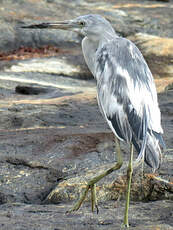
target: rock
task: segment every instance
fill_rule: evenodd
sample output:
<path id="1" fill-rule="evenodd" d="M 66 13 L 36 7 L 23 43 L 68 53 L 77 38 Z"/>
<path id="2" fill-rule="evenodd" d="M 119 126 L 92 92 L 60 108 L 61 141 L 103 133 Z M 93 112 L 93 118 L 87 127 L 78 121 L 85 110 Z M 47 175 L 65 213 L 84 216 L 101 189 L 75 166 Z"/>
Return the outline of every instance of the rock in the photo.
<path id="1" fill-rule="evenodd" d="M 1 21 L 0 36 L 0 52 L 8 52 L 16 49 L 16 44 L 15 46 L 16 39 L 15 34 L 15 30 L 13 26 L 8 24 L 9 23 L 5 23 Z"/>
<path id="2" fill-rule="evenodd" d="M 70 214 L 64 214 L 71 206 L 71 204 L 51 205 L 31 205 L 18 203 L 8 204 L 4 204 L 0 206 L 0 220 L 1 218 L 0 227 L 2 230 L 11 229 L 16 230 L 20 229 L 41 230 L 59 230 L 57 229 L 66 230 L 74 229 L 83 230 L 89 230 L 94 229 L 107 230 L 105 229 L 114 230 L 119 230 L 121 225 L 123 221 L 124 203 L 123 202 L 119 203 L 118 207 L 115 207 L 115 202 L 105 202 L 100 209 L 99 214 L 91 213 L 89 207 L 83 207 L 80 211 Z M 130 224 L 129 230 L 155 230 L 159 229 L 164 230 L 173 230 L 172 221 L 172 202 L 168 201 L 157 201 L 155 202 L 144 203 L 142 202 L 132 202 L 129 214 Z"/>
<path id="3" fill-rule="evenodd" d="M 112 22 L 117 32 L 124 36 L 128 36 L 138 32 L 143 32 L 159 36 L 166 36 L 171 37 L 173 36 L 172 29 L 172 16 L 171 3 L 152 3 L 149 5 L 147 1 L 141 1 L 137 3 L 129 3 L 124 0 L 123 4 L 120 0 L 115 3 L 113 2 L 101 1 L 103 2 L 78 1 L 70 2 L 70 8 L 69 5 L 69 1 L 50 1 L 34 2 L 22 1 L 22 12 L 21 9 L 21 2 L 17 2 L 13 0 L 8 1 L 3 1 L 1 4 L 1 29 L 0 44 L 1 52 L 17 49 L 21 46 L 28 47 L 37 47 L 45 45 L 55 45 L 59 47 L 69 45 L 73 43 L 80 43 L 81 37 L 74 33 L 54 30 L 24 30 L 19 27 L 25 23 L 29 24 L 36 20 L 38 22 L 43 21 L 55 21 L 73 18 L 83 14 L 87 14 L 89 8 L 94 13 L 100 14 L 104 16 Z"/>
<path id="4" fill-rule="evenodd" d="M 71 79 L 64 76 L 54 76 L 43 73 L 31 72 L 26 73 L 20 72 L 16 73 L 0 71 L 1 84 L 0 95 L 1 115 L 0 123 L 1 127 L 0 150 L 0 175 L 1 191 L 0 198 L 1 204 L 0 208 L 1 228 L 10 228 L 14 221 L 13 216 L 17 222 L 16 227 L 43 229 L 44 219 L 51 219 L 45 229 L 59 228 L 70 229 L 67 219 L 74 223 L 77 229 L 96 228 L 110 229 L 117 228 L 122 223 L 123 207 L 114 208 L 123 201 L 125 194 L 126 168 L 129 150 L 127 145 L 122 145 L 124 163 L 124 168 L 106 178 L 97 185 L 97 193 L 99 200 L 100 215 L 90 214 L 90 203 L 86 202 L 78 213 L 65 217 L 64 212 L 71 207 L 70 201 L 77 199 L 87 180 L 97 173 L 110 166 L 116 160 L 114 152 L 113 135 L 105 123 L 98 109 L 94 82 L 87 80 Z M 130 206 L 133 211 L 130 222 L 134 229 L 144 229 L 143 224 L 152 229 L 150 215 L 154 216 L 156 225 L 164 229 L 171 228 L 172 187 L 164 183 L 159 183 L 146 176 L 141 188 L 141 177 L 135 173 L 132 190 L 132 200 L 140 202 Z M 164 138 L 169 149 L 172 145 L 172 131 L 173 127 L 171 111 L 172 90 L 159 95 L 159 101 L 162 110 L 164 130 L 166 130 Z M 25 86 L 49 89 L 54 92 L 59 89 L 62 94 L 53 96 L 50 91 L 44 94 L 32 95 L 15 94 L 15 88 L 25 81 Z M 172 181 L 172 171 L 173 163 L 171 150 L 164 157 L 160 172 L 163 178 Z M 39 219 L 33 219 L 31 227 L 25 218 L 35 218 L 35 215 L 42 215 Z M 25 213 L 26 217 L 21 218 L 19 213 Z M 118 213 L 115 221 L 115 211 Z M 120 197 L 122 201 L 115 201 Z M 160 213 L 156 211 L 160 208 Z M 165 201 L 157 201 L 161 199 Z"/>
<path id="5" fill-rule="evenodd" d="M 169 2 L 169 0 L 156 0 L 158 1 Z"/>
<path id="6" fill-rule="evenodd" d="M 123 168 L 107 177 L 97 185 L 97 193 L 99 200 L 99 214 L 92 214 L 90 210 L 90 203 L 86 202 L 77 213 L 64 214 L 78 197 L 86 182 L 94 175 L 109 167 L 117 160 L 114 151 L 114 137 L 100 113 L 97 105 L 95 83 L 84 62 L 80 47 L 81 37 L 73 33 L 59 31 L 37 30 L 22 30 L 19 26 L 34 22 L 62 20 L 71 18 L 88 13 L 88 8 L 94 13 L 99 13 L 111 21 L 118 32 L 124 36 L 130 36 L 138 44 L 138 36 L 144 43 L 139 45 L 146 57 L 163 58 L 164 67 L 168 67 L 171 61 L 172 55 L 168 49 L 165 53 L 166 41 L 172 50 L 170 42 L 172 34 L 172 9 L 169 3 L 149 3 L 145 1 L 136 2 L 122 1 L 109 1 L 97 2 L 79 0 L 73 1 L 48 0 L 44 1 L 1 1 L 1 6 L 0 51 L 0 129 L 0 218 L 0 229 L 4 230 L 11 229 L 51 230 L 60 229 L 119 229 L 123 218 L 126 181 L 126 171 L 129 147 L 122 143 L 122 148 L 124 163 Z M 173 108 L 172 103 L 173 91 L 171 90 L 171 72 L 164 72 L 154 60 L 148 59 L 154 72 L 162 78 L 158 79 L 158 84 L 170 86 L 166 91 L 159 94 L 159 102 L 162 113 L 162 120 L 164 131 L 164 138 L 167 147 L 159 173 L 163 180 L 159 181 L 148 175 L 151 169 L 144 167 L 145 176 L 142 181 L 140 169 L 134 172 L 131 194 L 132 199 L 129 212 L 130 228 L 138 230 L 145 229 L 173 229 L 172 220 L 172 177 L 173 159 L 172 155 L 173 135 L 173 124 L 172 120 Z M 137 32 L 145 32 L 158 37 L 150 36 L 146 39 Z M 159 48 L 159 52 L 150 47 L 156 43 Z M 169 36 L 168 40 L 158 38 L 161 36 Z M 58 47 L 53 49 L 50 44 Z M 24 55 L 26 46 L 27 55 Z M 164 180 L 170 181 L 167 184 Z M 163 78 L 165 74 L 168 78 Z"/>
<path id="7" fill-rule="evenodd" d="M 157 179 L 153 175 L 147 174 L 142 177 L 141 173 L 134 172 L 133 176 L 131 192 L 131 200 L 136 201 L 153 201 L 161 199 L 162 200 L 166 199 L 173 200 L 173 184 L 167 181 Z M 55 187 L 45 199 L 44 203 L 52 203 L 57 204 L 63 201 L 70 201 L 72 200 L 77 201 L 82 193 L 86 186 L 88 181 L 96 175 L 98 175 L 102 173 L 106 170 L 114 166 L 114 164 L 108 164 L 101 167 L 97 167 L 97 168 L 93 170 L 89 170 L 84 174 L 76 176 L 61 182 Z M 125 174 L 126 166 L 118 171 L 114 172 L 117 177 L 114 182 L 109 179 L 113 177 L 113 175 L 104 179 L 98 183 L 96 189 L 98 202 L 103 202 L 113 200 L 125 199 L 126 193 L 126 185 L 127 177 L 123 175 Z M 86 201 L 90 201 L 90 194 L 86 200 Z"/>
<path id="8" fill-rule="evenodd" d="M 14 0 L 2 3 L 1 25 L 0 48 L 0 56 L 2 61 L 6 52 L 17 50 L 16 53 L 19 52 L 21 47 L 33 47 L 56 46 L 60 49 L 56 56 L 49 59 L 41 60 L 37 59 L 32 61 L 21 61 L 15 62 L 9 71 L 34 71 L 45 72 L 53 74 L 60 74 L 82 78 L 91 78 L 91 75 L 84 61 L 80 46 L 81 38 L 78 34 L 61 30 L 29 30 L 20 28 L 24 24 L 29 24 L 34 22 L 64 20 L 88 13 L 88 6 L 95 13 L 100 14 L 110 20 L 113 26 L 118 33 L 123 36 L 128 37 L 138 45 L 148 62 L 153 74 L 157 77 L 168 78 L 172 77 L 172 56 L 171 52 L 172 48 L 172 11 L 169 3 L 152 3 L 148 5 L 147 1 L 143 1 L 129 4 L 125 2 L 117 1 L 116 5 L 111 1 L 108 5 L 107 1 L 91 3 L 90 1 L 75 1 L 70 3 L 71 9 L 67 10 L 69 6 L 68 0 L 63 2 L 59 1 L 45 1 L 41 3 L 38 1 L 28 4 L 28 1 L 22 1 L 23 7 L 23 12 L 19 11 L 20 5 L 17 1 L 14 5 Z M 159 82 L 161 92 L 167 85 L 171 83 L 169 78 L 169 83 L 164 82 L 164 86 Z M 5 64 L 1 62 L 3 68 Z M 14 13 L 8 14 L 9 11 Z M 162 36 L 168 36 L 169 38 L 164 37 Z M 13 57 L 15 60 L 15 53 Z"/>
<path id="9" fill-rule="evenodd" d="M 33 60 L 18 61 L 18 63 L 13 64 L 10 69 L 8 68 L 5 70 L 8 72 L 17 72 L 15 73 L 22 72 L 35 72 L 51 74 L 63 75 L 82 79 L 93 78 L 86 65 L 82 54 L 81 51 L 77 53 L 76 52 L 74 53 L 72 49 L 70 49 L 67 57 L 67 54 L 62 54 L 57 57 L 44 58 L 31 59 Z M 78 49 L 79 50 L 80 46 Z"/>

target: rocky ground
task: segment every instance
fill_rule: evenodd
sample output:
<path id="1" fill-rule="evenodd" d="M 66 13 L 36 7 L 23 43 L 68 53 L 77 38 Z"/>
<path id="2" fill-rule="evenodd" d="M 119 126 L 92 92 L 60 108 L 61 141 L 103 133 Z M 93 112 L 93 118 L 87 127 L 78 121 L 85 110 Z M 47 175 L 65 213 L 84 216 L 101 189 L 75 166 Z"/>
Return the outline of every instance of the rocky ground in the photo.
<path id="1" fill-rule="evenodd" d="M 91 213 L 90 203 L 86 201 L 78 212 L 70 214 L 65 214 L 78 197 L 88 179 L 114 164 L 116 157 L 114 150 L 114 137 L 101 115 L 97 107 L 95 82 L 85 64 L 82 55 L 80 45 L 81 37 L 75 34 L 59 31 L 22 30 L 19 26 L 36 21 L 49 21 L 66 19 L 89 13 L 98 13 L 109 19 L 120 35 L 127 37 L 136 43 L 143 53 L 154 75 L 158 93 L 159 103 L 162 114 L 162 121 L 167 149 L 164 155 L 162 165 L 158 172 L 163 181 L 158 181 L 150 174 L 150 169 L 144 166 L 144 177 L 139 167 L 134 172 L 132 186 L 131 202 L 129 218 L 130 222 L 130 229 L 163 230 L 173 229 L 173 176 L 172 172 L 173 164 L 173 98 L 173 34 L 172 30 L 173 22 L 173 1 L 115 1 L 86 1 L 82 0 L 70 1 L 49 0 L 35 1 L 18 1 L 11 0 L 7 1 L 0 1 L 0 19 L 1 23 L 0 34 L 0 130 L 0 221 L 0 229 L 28 230 L 89 229 L 120 229 L 123 217 L 125 191 L 126 187 L 126 169 L 128 157 L 128 146 L 122 144 L 124 163 L 122 169 L 106 178 L 98 184 L 97 189 L 99 204 L 99 214 Z"/>

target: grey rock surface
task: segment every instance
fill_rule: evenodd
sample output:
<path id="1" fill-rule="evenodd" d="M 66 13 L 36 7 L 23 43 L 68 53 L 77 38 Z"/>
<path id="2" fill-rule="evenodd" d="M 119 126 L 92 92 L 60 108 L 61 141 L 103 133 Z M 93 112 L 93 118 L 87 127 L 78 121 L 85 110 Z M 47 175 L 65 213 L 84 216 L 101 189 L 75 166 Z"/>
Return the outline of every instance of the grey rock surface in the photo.
<path id="1" fill-rule="evenodd" d="M 81 0 L 72 2 L 59 0 L 55 1 L 18 1 L 11 0 L 9 1 L 1 1 L 0 5 L 1 15 L 1 34 L 0 38 L 1 50 L 7 51 L 11 49 L 15 49 L 21 46 L 38 46 L 50 44 L 59 46 L 68 43 L 78 43 L 82 40 L 77 34 L 60 31 L 29 31 L 20 29 L 21 25 L 35 21 L 54 21 L 68 19 L 76 17 L 82 14 L 94 13 L 101 14 L 113 23 L 113 25 L 117 32 L 124 36 L 128 36 L 140 32 L 163 37 L 173 37 L 172 26 L 172 1 L 163 3 L 143 1 L 138 2 L 136 1 L 116 1 L 116 3 L 113 1 L 98 1 L 83 1 Z"/>
<path id="2" fill-rule="evenodd" d="M 141 230 L 166 230 L 173 229 L 173 176 L 172 172 L 173 164 L 172 148 L 173 144 L 173 123 L 172 52 L 172 2 L 138 1 L 87 1 L 82 0 L 68 1 L 51 0 L 31 1 L 20 0 L 20 1 L 9 0 L 0 2 L 0 19 L 1 23 L 0 34 L 0 137 L 0 230 L 22 230 L 93 229 L 120 229 L 123 217 L 126 182 L 126 170 L 129 149 L 127 145 L 122 143 L 124 165 L 122 169 L 101 181 L 97 186 L 97 193 L 99 200 L 99 214 L 91 213 L 90 208 L 89 197 L 78 212 L 70 214 L 65 214 L 75 201 L 88 180 L 94 175 L 111 166 L 116 160 L 113 135 L 100 113 L 97 105 L 95 82 L 84 62 L 80 46 L 81 37 L 73 33 L 58 31 L 40 31 L 22 30 L 19 26 L 33 22 L 61 20 L 72 18 L 82 14 L 91 13 L 98 13 L 104 16 L 112 22 L 118 33 L 129 38 L 139 46 L 153 71 L 159 93 L 159 103 L 162 114 L 162 121 L 167 149 L 163 157 L 163 162 L 159 171 L 160 177 L 170 182 L 158 181 L 153 178 L 148 167 L 144 167 L 144 174 L 142 178 L 140 168 L 134 171 L 132 187 L 130 213 L 130 229 Z M 33 47 L 25 52 L 25 47 Z M 57 46 L 56 50 L 49 45 Z M 41 50 L 41 46 L 48 47 Z"/>
<path id="3" fill-rule="evenodd" d="M 122 144 L 124 167 L 119 171 L 106 178 L 98 184 L 97 191 L 100 212 L 98 215 L 90 213 L 90 203 L 85 202 L 81 210 L 75 214 L 65 215 L 65 211 L 71 207 L 71 201 L 75 202 L 88 179 L 112 165 L 116 158 L 114 151 L 114 140 L 113 135 L 99 112 L 96 99 L 95 81 L 87 80 L 81 80 L 64 76 L 52 75 L 47 73 L 29 72 L 9 72 L 0 71 L 1 86 L 0 91 L 1 99 L 0 108 L 1 112 L 0 123 L 1 127 L 0 150 L 0 179 L 1 189 L 0 198 L 1 204 L 0 209 L 1 229 L 70 229 L 70 223 L 73 223 L 73 229 L 118 229 L 122 220 L 126 180 L 126 168 L 129 150 L 127 145 Z M 167 184 L 150 179 L 147 175 L 142 180 L 140 168 L 134 172 L 132 191 L 132 211 L 131 225 L 137 229 L 153 229 L 152 223 L 149 218 L 149 209 L 155 219 L 155 225 L 163 229 L 171 229 L 173 191 L 172 184 Z M 172 131 L 173 127 L 172 118 L 172 101 L 173 91 L 169 89 L 164 93 L 159 94 L 159 101 L 162 112 L 163 125 L 165 132 L 164 137 L 168 149 L 172 149 Z M 164 155 L 162 167 L 159 171 L 162 178 L 172 181 L 172 170 L 173 164 L 172 151 L 170 150 Z M 31 91 L 36 88 L 43 89 L 37 94 L 16 92 L 16 87 L 24 87 L 28 87 Z M 26 221 L 27 217 L 33 219 L 31 222 Z M 151 171 L 145 168 L 145 174 Z M 160 213 L 153 211 L 160 208 Z M 49 220 L 45 225 L 45 219 Z"/>
<path id="4" fill-rule="evenodd" d="M 49 205 L 31 205 L 15 203 L 13 204 L 5 204 L 0 206 L 0 220 L 1 218 L 0 228 L 3 230 L 9 229 L 18 230 L 20 229 L 25 230 L 31 229 L 29 230 L 58 230 L 56 229 L 65 230 L 96 230 L 100 229 L 107 230 L 120 230 L 121 226 L 124 207 L 122 203 L 118 205 L 113 202 L 108 202 L 103 204 L 99 214 L 93 213 L 90 212 L 89 207 L 85 207 L 80 211 L 74 214 L 65 214 L 66 210 L 71 207 L 69 206 L 72 204 Z M 165 201 L 155 201 L 157 202 L 145 203 L 132 202 L 130 212 L 130 226 L 129 230 L 158 230 L 156 229 L 165 230 L 172 230 L 172 203 Z"/>

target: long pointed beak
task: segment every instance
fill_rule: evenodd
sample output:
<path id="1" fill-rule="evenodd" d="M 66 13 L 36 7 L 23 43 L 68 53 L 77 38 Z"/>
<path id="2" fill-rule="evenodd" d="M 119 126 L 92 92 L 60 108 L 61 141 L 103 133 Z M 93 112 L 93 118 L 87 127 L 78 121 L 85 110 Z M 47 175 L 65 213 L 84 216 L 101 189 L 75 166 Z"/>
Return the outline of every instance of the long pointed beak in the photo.
<path id="1" fill-rule="evenodd" d="M 67 20 L 69 21 L 64 21 L 54 22 L 50 23 L 52 22 L 44 23 L 36 24 L 32 24 L 27 26 L 23 26 L 20 28 L 31 29 L 60 29 L 67 30 L 74 29 L 79 27 L 77 23 L 76 23 L 72 20 Z"/>

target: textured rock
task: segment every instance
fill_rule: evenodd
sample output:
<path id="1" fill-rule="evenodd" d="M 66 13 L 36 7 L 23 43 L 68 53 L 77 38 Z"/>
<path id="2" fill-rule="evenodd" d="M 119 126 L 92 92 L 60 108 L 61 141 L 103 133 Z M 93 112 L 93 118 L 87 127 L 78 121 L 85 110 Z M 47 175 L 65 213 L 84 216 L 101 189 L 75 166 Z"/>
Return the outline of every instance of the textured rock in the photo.
<path id="1" fill-rule="evenodd" d="M 173 184 L 166 181 L 160 181 L 151 175 L 146 173 L 143 177 L 140 173 L 135 171 L 133 175 L 132 185 L 131 192 L 131 200 L 136 201 L 153 201 L 161 199 L 162 200 L 168 199 L 169 200 L 173 200 Z M 96 169 L 92 170 L 88 170 L 85 174 L 79 175 L 63 181 L 58 184 L 50 193 L 45 199 L 44 203 L 54 203 L 56 204 L 63 201 L 68 201 L 75 200 L 79 199 L 80 195 L 86 186 L 88 181 L 96 175 L 103 173 L 107 169 L 108 169 L 115 164 L 108 164 L 101 167 L 97 167 Z M 126 191 L 126 185 L 127 177 L 123 175 L 125 174 L 125 170 L 127 166 L 117 172 L 113 172 L 115 173 L 117 178 L 113 181 L 111 181 L 113 176 L 112 174 L 109 178 L 104 179 L 97 184 L 97 188 L 96 189 L 98 202 L 103 202 L 113 200 L 125 199 Z M 86 201 L 90 201 L 90 194 L 86 200 Z"/>
<path id="2" fill-rule="evenodd" d="M 81 59 L 78 63 L 79 57 L 77 57 L 77 54 L 73 54 L 73 51 L 71 50 L 70 56 L 66 57 L 66 55 L 60 55 L 57 57 L 52 57 L 43 59 L 39 59 L 39 58 L 26 61 L 20 61 L 16 64 L 11 66 L 11 68 L 6 70 L 8 72 L 18 72 L 16 73 L 23 72 L 35 72 L 51 74 L 63 75 L 72 77 L 81 78 L 92 78 L 91 74 L 86 66 L 81 52 L 79 53 Z"/>
<path id="3" fill-rule="evenodd" d="M 9 23 L 0 22 L 1 23 L 0 34 L 0 52 L 4 51 L 8 52 L 13 50 L 16 49 L 15 42 L 16 44 L 15 30 L 13 26 L 8 24 Z"/>
<path id="4" fill-rule="evenodd" d="M 160 86 L 160 91 L 164 89 L 167 85 L 171 83 L 170 77 L 172 78 L 173 74 L 172 65 L 172 23 L 172 16 L 171 3 L 158 3 L 154 2 L 149 4 L 145 1 L 138 2 L 132 1 L 131 3 L 118 1 L 116 3 L 104 1 L 100 2 L 78 1 L 71 2 L 70 9 L 68 1 L 41 1 L 27 2 L 29 1 L 22 1 L 22 13 L 20 3 L 12 0 L 7 2 L 2 2 L 1 7 L 1 19 L 2 21 L 0 31 L 0 56 L 3 61 L 4 52 L 19 50 L 20 47 L 41 47 L 49 45 L 56 46 L 61 49 L 55 53 L 56 57 L 52 57 L 48 60 L 41 60 L 37 59 L 30 61 L 19 61 L 14 63 L 9 71 L 19 72 L 24 71 L 45 72 L 53 74 L 60 74 L 82 78 L 91 78 L 91 75 L 87 68 L 82 55 L 81 49 L 79 45 L 82 39 L 78 34 L 61 30 L 32 30 L 20 29 L 21 25 L 35 22 L 46 21 L 53 21 L 67 19 L 75 17 L 79 15 L 88 13 L 88 8 L 92 10 L 92 13 L 98 13 L 110 20 L 116 31 L 121 35 L 129 38 L 136 43 L 144 55 L 153 73 L 156 78 L 166 78 L 164 84 L 157 81 Z"/>
<path id="5" fill-rule="evenodd" d="M 126 180 L 125 171 L 128 158 L 128 146 L 122 145 L 124 164 L 122 169 L 106 178 L 98 184 L 97 193 L 99 200 L 99 215 L 90 214 L 90 204 L 86 202 L 78 213 L 67 216 L 63 213 L 72 206 L 70 200 L 76 200 L 88 179 L 111 165 L 116 160 L 114 152 L 113 135 L 105 123 L 98 109 L 94 82 L 87 80 L 71 79 L 66 77 L 35 73 L 25 73 L 0 72 L 1 85 L 0 94 L 1 115 L 0 120 L 1 131 L 0 146 L 0 179 L 1 187 L 0 200 L 1 204 L 0 209 L 1 229 L 11 229 L 15 222 L 16 229 L 53 229 L 51 228 L 70 229 L 70 223 L 73 223 L 74 229 L 108 229 L 118 229 L 122 221 L 123 209 L 122 205 L 123 201 L 116 202 L 117 197 L 124 200 Z M 146 177 L 141 186 L 140 170 L 138 174 L 134 174 L 132 192 L 132 200 L 145 201 L 131 204 L 130 224 L 137 229 L 152 229 L 150 217 L 154 218 L 155 225 L 163 229 L 172 229 L 172 186 L 158 182 Z M 173 90 L 168 89 L 166 93 L 162 93 L 159 97 L 162 113 L 163 126 L 166 131 L 164 137 L 168 148 L 172 149 L 172 131 L 173 127 L 172 118 L 173 108 L 171 103 Z M 163 178 L 172 181 L 172 172 L 173 162 L 171 149 L 164 157 L 160 173 Z M 46 93 L 35 95 L 26 95 L 15 93 L 16 86 L 22 85 L 25 81 L 25 86 L 48 89 Z M 160 199 L 165 201 L 158 201 L 150 203 L 151 201 Z M 26 221 L 27 217 L 31 219 L 30 223 Z M 45 219 L 49 219 L 47 223 L 45 225 Z M 26 202 L 30 205 L 22 205 Z M 53 206 L 49 203 L 58 204 Z M 149 171 L 145 167 L 145 172 Z M 31 81 L 35 83 L 26 83 Z M 35 204 L 42 204 L 41 206 Z"/>
<path id="6" fill-rule="evenodd" d="M 123 218 L 126 181 L 126 167 L 128 159 L 128 146 L 122 143 L 124 165 L 122 169 L 101 181 L 97 186 L 97 193 L 99 200 L 99 215 L 90 212 L 90 203 L 85 202 L 79 212 L 67 215 L 65 213 L 72 205 L 71 200 L 76 200 L 87 181 L 94 175 L 109 167 L 117 160 L 114 151 L 114 137 L 98 110 L 95 83 L 84 62 L 79 45 L 81 37 L 75 34 L 61 31 L 37 30 L 25 30 L 18 28 L 24 24 L 29 24 L 33 22 L 62 20 L 75 17 L 81 14 L 91 13 L 98 13 L 108 18 L 119 33 L 124 36 L 129 36 L 139 47 L 145 55 L 154 75 L 163 77 L 156 81 L 158 87 L 169 85 L 159 96 L 159 102 L 162 113 L 162 121 L 165 132 L 164 137 L 167 147 L 159 173 L 166 180 L 173 182 L 172 174 L 173 162 L 172 151 L 173 141 L 173 124 L 172 120 L 173 110 L 173 105 L 172 101 L 173 93 L 171 84 L 172 80 L 172 55 L 171 51 L 172 47 L 172 7 L 171 3 L 163 3 L 143 1 L 109 1 L 98 2 L 78 0 L 72 1 L 49 0 L 33 1 L 18 1 L 10 0 L 0 2 L 0 18 L 1 22 L 0 39 L 0 129 L 0 229 L 28 230 L 85 229 L 119 229 Z M 155 180 L 146 173 L 150 172 L 149 168 L 144 168 L 145 175 L 142 181 L 140 169 L 134 172 L 131 195 L 132 199 L 129 216 L 131 229 L 162 230 L 173 229 L 172 218 L 172 184 Z M 48 45 L 57 45 L 56 49 Z M 34 58 L 26 61 L 21 59 Z M 164 65 L 160 65 L 162 58 Z M 143 32 L 156 36 L 150 36 Z M 25 57 L 25 46 L 27 53 Z M 7 54 L 10 50 L 14 52 Z M 170 37 L 169 39 L 160 36 Z"/>
<path id="7" fill-rule="evenodd" d="M 79 36 L 74 33 L 69 33 L 61 31 L 40 30 L 34 31 L 21 30 L 20 27 L 24 23 L 30 23 L 34 21 L 53 21 L 67 19 L 91 12 L 101 14 L 111 21 L 118 32 L 122 35 L 127 36 L 139 32 L 143 32 L 159 36 L 166 36 L 171 37 L 173 36 L 172 29 L 172 3 L 156 3 L 158 2 L 149 3 L 146 1 L 141 1 L 137 3 L 133 0 L 130 4 L 127 0 L 123 2 L 120 0 L 115 2 L 113 1 L 108 2 L 106 1 L 99 2 L 83 1 L 82 0 L 76 1 L 71 1 L 69 6 L 69 1 L 63 1 L 59 0 L 55 1 L 21 1 L 9 0 L 11 1 L 1 1 L 1 27 L 0 45 L 1 51 L 7 51 L 19 48 L 21 46 L 39 46 L 48 44 L 61 46 L 66 43 L 76 42 L 79 43 L 81 39 Z"/>
<path id="8" fill-rule="evenodd" d="M 75 229 L 82 230 L 100 229 L 103 230 L 119 230 L 122 222 L 124 209 L 124 202 L 119 202 L 118 206 L 113 202 L 105 202 L 100 209 L 99 214 L 93 213 L 92 214 L 88 207 L 84 207 L 79 211 L 75 213 L 69 214 L 65 214 L 66 210 L 70 208 L 71 204 L 51 205 L 30 205 L 15 203 L 17 204 L 5 204 L 0 206 L 0 220 L 1 218 L 0 227 L 2 230 L 11 229 L 16 230 L 20 229 L 29 230 L 50 230 L 54 229 L 55 230 L 59 229 L 64 230 L 77 230 Z M 130 221 L 130 226 L 129 230 L 173 230 L 172 221 L 172 204 L 168 201 L 155 201 L 157 202 L 144 203 L 132 202 L 129 215 Z"/>

